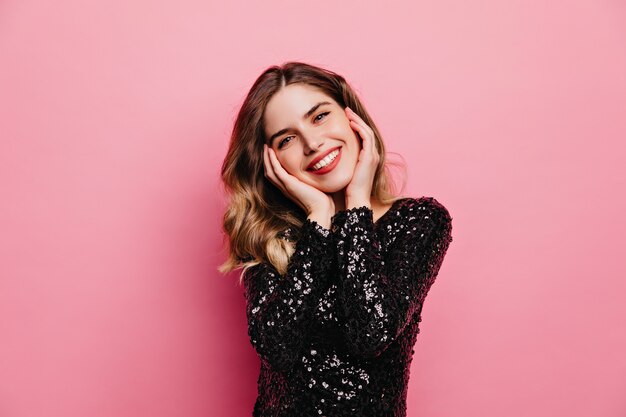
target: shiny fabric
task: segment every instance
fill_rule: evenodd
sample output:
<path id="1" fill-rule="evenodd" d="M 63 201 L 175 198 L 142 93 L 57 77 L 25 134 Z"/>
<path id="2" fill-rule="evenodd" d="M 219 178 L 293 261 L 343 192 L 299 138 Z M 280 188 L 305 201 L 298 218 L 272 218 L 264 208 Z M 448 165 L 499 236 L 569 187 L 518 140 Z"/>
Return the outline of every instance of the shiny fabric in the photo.
<path id="1" fill-rule="evenodd" d="M 295 251 L 290 260 L 287 273 L 282 277 L 268 262 L 247 269 L 243 277 L 250 340 L 261 360 L 257 399 L 253 411 L 253 417 L 320 416 L 332 417 L 351 416 L 406 416 L 406 399 L 410 368 L 425 298 L 437 275 L 452 238 L 452 219 L 447 209 L 432 197 L 399 199 L 374 223 L 372 210 L 365 206 L 339 211 L 332 218 L 331 231 L 308 219 L 297 233 L 287 229 L 282 237 L 296 242 Z"/>

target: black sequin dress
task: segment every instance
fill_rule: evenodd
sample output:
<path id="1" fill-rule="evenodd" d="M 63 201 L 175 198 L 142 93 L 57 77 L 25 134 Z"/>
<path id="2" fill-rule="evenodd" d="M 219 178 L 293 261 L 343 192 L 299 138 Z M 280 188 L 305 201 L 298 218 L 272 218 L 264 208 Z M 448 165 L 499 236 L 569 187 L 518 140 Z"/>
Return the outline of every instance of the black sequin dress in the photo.
<path id="1" fill-rule="evenodd" d="M 452 219 L 447 209 L 432 197 L 399 199 L 378 221 L 373 222 L 373 211 L 365 206 L 339 211 L 332 218 L 331 231 L 307 218 L 297 236 L 295 250 L 290 260 L 286 275 L 282 276 L 269 264 L 264 263 L 248 268 L 243 277 L 247 307 L 248 331 L 252 345 L 261 357 L 261 367 L 258 382 L 258 394 L 253 413 L 253 417 L 314 416 L 338 417 L 347 416 L 406 416 L 406 398 L 410 367 L 425 298 L 437 275 L 452 238 Z"/>

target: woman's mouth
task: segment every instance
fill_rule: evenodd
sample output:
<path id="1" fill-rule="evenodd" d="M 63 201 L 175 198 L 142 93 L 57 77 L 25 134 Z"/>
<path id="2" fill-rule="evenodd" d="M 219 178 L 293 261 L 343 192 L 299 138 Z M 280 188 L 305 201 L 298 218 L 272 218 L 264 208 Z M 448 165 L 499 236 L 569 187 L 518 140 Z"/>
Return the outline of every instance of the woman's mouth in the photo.
<path id="1" fill-rule="evenodd" d="M 318 175 L 321 175 L 329 172 L 334 169 L 337 165 L 341 157 L 341 148 L 339 148 L 329 153 L 330 154 L 316 164 L 310 169 L 308 171 Z"/>

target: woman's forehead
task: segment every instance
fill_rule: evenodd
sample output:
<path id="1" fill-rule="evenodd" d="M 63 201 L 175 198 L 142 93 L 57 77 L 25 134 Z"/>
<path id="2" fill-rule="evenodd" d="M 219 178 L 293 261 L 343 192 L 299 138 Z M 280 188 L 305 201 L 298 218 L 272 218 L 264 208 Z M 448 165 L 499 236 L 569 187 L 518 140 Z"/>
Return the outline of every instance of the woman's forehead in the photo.
<path id="1" fill-rule="evenodd" d="M 320 101 L 328 101 L 336 105 L 335 100 L 317 87 L 311 85 L 300 83 L 288 85 L 282 88 L 271 97 L 266 107 L 266 113 L 280 109 L 282 112 L 287 111 L 291 111 L 297 114 L 303 113 L 302 110 L 306 111 L 313 105 Z"/>

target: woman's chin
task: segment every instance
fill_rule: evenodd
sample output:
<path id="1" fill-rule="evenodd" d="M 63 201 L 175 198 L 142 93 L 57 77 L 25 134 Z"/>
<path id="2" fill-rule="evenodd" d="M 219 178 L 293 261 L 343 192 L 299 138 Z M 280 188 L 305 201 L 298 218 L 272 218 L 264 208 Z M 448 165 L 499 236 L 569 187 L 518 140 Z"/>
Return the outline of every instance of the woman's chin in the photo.
<path id="1" fill-rule="evenodd" d="M 346 188 L 349 184 L 351 178 L 347 178 L 343 179 L 332 180 L 327 182 L 321 183 L 314 185 L 319 190 L 329 194 L 338 192 Z"/>
<path id="2" fill-rule="evenodd" d="M 349 185 L 350 182 L 354 173 L 343 169 L 335 169 L 323 175 L 318 175 L 307 172 L 308 175 L 297 178 L 301 181 L 319 190 L 328 194 L 337 192 L 342 190 Z"/>

